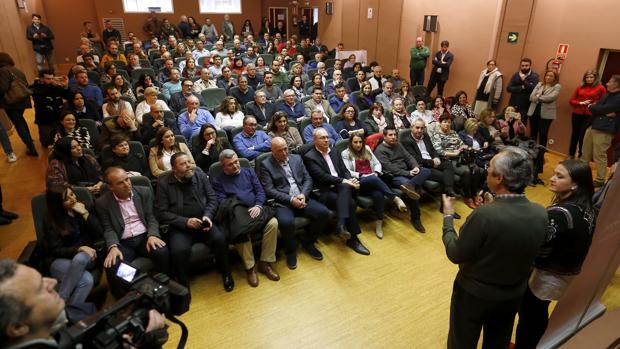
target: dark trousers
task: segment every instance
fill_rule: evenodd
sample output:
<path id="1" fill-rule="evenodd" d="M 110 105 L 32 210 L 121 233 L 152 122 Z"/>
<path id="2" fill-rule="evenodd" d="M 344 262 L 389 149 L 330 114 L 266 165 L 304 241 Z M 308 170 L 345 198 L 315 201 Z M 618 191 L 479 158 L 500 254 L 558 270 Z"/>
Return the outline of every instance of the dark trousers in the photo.
<path id="1" fill-rule="evenodd" d="M 307 199 L 307 204 L 304 208 L 298 209 L 289 205 L 285 206 L 279 206 L 276 210 L 276 217 L 278 221 L 278 227 L 281 233 L 286 246 L 286 252 L 291 253 L 296 252 L 297 246 L 295 235 L 295 228 L 294 221 L 296 216 L 302 216 L 307 218 L 311 221 L 307 230 L 300 238 L 302 244 L 310 244 L 315 242 L 319 234 L 323 231 L 329 215 L 329 211 L 327 207 L 321 203 L 313 199 Z"/>
<path id="2" fill-rule="evenodd" d="M 356 209 L 357 206 L 354 197 L 354 189 L 349 184 L 341 183 L 336 185 L 332 190 L 321 192 L 320 199 L 319 201 L 329 208 L 336 211 L 337 215 L 337 223 L 338 227 L 345 226 L 350 233 L 354 235 L 361 233 L 361 229 L 357 220 Z"/>
<path id="3" fill-rule="evenodd" d="M 436 85 L 437 87 L 437 95 L 443 96 L 444 90 L 444 88 L 446 81 L 433 70 L 433 71 L 430 76 L 427 89 L 427 95 L 430 96 Z"/>
<path id="4" fill-rule="evenodd" d="M 359 195 L 370 196 L 373 202 L 373 208 L 375 212 L 377 220 L 383 220 L 384 216 L 386 197 L 390 200 L 394 200 L 395 194 L 379 176 L 367 176 L 360 178 L 360 184 Z"/>
<path id="5" fill-rule="evenodd" d="M 46 148 L 51 145 L 54 145 L 55 127 L 51 125 L 42 125 L 38 124 L 37 127 L 38 127 L 39 139 L 40 143 L 42 147 Z"/>
<path id="6" fill-rule="evenodd" d="M 154 265 L 155 271 L 169 275 L 169 252 L 166 246 L 148 252 L 146 248 L 147 234 L 145 233 L 128 239 L 120 240 L 118 247 L 122 254 L 126 263 L 130 263 L 138 257 L 143 257 L 151 259 Z M 116 277 L 116 273 L 121 260 L 117 260 L 114 266 L 106 270 L 107 278 L 111 293 L 117 298 L 123 295 L 127 290 L 126 286 Z"/>
<path id="7" fill-rule="evenodd" d="M 210 249 L 214 253 L 217 266 L 221 273 L 226 274 L 230 273 L 230 268 L 228 258 L 228 246 L 225 234 L 214 225 L 207 233 L 201 230 L 189 229 L 182 230 L 174 229 L 170 229 L 170 237 L 169 241 L 171 266 L 174 273 L 172 276 L 176 278 L 180 284 L 189 287 L 189 264 L 191 253 L 192 245 L 199 242 L 204 242 L 208 244 Z"/>
<path id="8" fill-rule="evenodd" d="M 431 171 L 426 168 L 421 168 L 419 173 L 415 177 L 396 176 L 392 178 L 392 187 L 399 187 L 404 184 L 412 184 L 417 186 L 421 186 L 425 180 L 429 178 Z M 419 206 L 417 201 L 411 200 L 406 195 L 403 199 L 406 203 L 408 207 L 410 215 L 411 220 L 419 220 L 421 215 Z"/>
<path id="9" fill-rule="evenodd" d="M 534 113 L 530 118 L 530 137 L 539 144 L 545 147 L 547 147 L 549 129 L 553 119 L 541 119 L 540 114 Z"/>
<path id="10" fill-rule="evenodd" d="M 424 84 L 424 80 L 425 70 L 424 68 L 420 69 L 410 69 L 410 77 L 411 85 L 413 86 L 418 85 L 422 85 Z"/>
<path id="11" fill-rule="evenodd" d="M 453 191 L 454 187 L 454 178 L 455 172 L 454 167 L 451 161 L 443 160 L 440 165 L 436 168 L 430 168 L 430 174 L 428 179 L 443 184 L 443 188 L 444 192 L 448 192 Z"/>
<path id="12" fill-rule="evenodd" d="M 511 337 L 515 315 L 518 309 L 522 297 L 507 300 L 497 301 L 479 298 L 462 289 L 455 280 L 451 299 L 450 318 L 450 324 L 447 349 L 476 349 L 481 329 L 484 329 L 482 349 L 504 349 L 508 347 Z"/>
<path id="13" fill-rule="evenodd" d="M 516 344 L 515 348 L 520 349 L 534 349 L 544 334 L 548 325 L 548 309 L 550 301 L 546 300 L 542 300 L 538 298 L 533 294 L 528 286 L 519 310 L 519 320 L 516 332 Z"/>
<path id="14" fill-rule="evenodd" d="M 572 129 L 569 150 L 569 155 L 574 157 L 576 154 L 577 145 L 579 145 L 579 151 L 577 157 L 581 157 L 584 136 L 587 129 L 591 125 L 592 116 L 588 115 L 584 115 L 573 113 L 572 116 Z"/>
<path id="15" fill-rule="evenodd" d="M 23 116 L 24 110 L 23 108 L 21 109 L 4 109 L 7 115 L 13 124 L 19 136 L 29 150 L 34 151 L 36 150 L 26 121 Z"/>

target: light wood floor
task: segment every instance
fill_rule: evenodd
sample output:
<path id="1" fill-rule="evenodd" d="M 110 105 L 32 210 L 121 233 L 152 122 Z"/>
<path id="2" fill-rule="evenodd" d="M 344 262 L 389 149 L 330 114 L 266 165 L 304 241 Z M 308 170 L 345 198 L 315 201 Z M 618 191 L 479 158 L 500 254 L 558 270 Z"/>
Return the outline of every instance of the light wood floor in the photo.
<path id="1" fill-rule="evenodd" d="M 180 318 L 188 325 L 190 335 L 187 348 L 444 348 L 448 329 L 449 306 L 452 284 L 457 268 L 446 259 L 441 237 L 441 216 L 438 211 L 438 203 L 428 202 L 422 206 L 422 218 L 428 232 L 424 234 L 416 233 L 408 223 L 407 216 L 389 215 L 384 225 L 385 238 L 378 241 L 373 232 L 374 226 L 369 216 L 362 213 L 363 233 L 360 238 L 373 254 L 367 257 L 356 254 L 334 238 L 324 238 L 317 244 L 326 258 L 319 263 L 300 251 L 297 270 L 289 271 L 281 255 L 278 260 L 277 269 L 281 275 L 280 282 L 272 282 L 261 276 L 259 288 L 251 288 L 245 280 L 245 274 L 240 264 L 234 265 L 235 289 L 230 293 L 224 292 L 219 275 L 213 272 L 198 276 L 192 280 L 193 301 L 191 310 Z M 22 217 L 10 225 L 0 227 L 0 258 L 16 258 L 27 241 L 34 238 L 30 201 L 32 196 L 43 191 L 47 159 L 43 154 L 37 159 L 24 156 L 25 148 L 15 133 L 11 139 L 19 160 L 14 164 L 7 164 L 5 154 L 0 155 L 0 176 L 6 209 L 18 212 Z M 603 299 L 603 303 L 611 310 L 620 306 L 620 272 L 617 272 Z M 529 198 L 544 205 L 549 203 L 551 196 L 545 187 L 539 186 L 526 191 Z M 561 158 L 550 154 L 543 178 L 548 178 L 550 171 Z M 175 348 L 180 331 L 172 327 L 168 348 Z M 32 135 L 36 138 L 37 130 L 32 124 L 32 111 L 27 111 Z M 457 210 L 465 217 L 470 210 L 460 202 Z"/>

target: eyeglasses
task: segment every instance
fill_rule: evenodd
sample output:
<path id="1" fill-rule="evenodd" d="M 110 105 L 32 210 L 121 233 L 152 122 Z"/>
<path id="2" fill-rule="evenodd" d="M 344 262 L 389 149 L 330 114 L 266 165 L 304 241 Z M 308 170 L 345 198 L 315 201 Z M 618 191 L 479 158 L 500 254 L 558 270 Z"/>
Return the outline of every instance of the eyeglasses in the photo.
<path id="1" fill-rule="evenodd" d="M 353 113 L 356 111 L 354 110 L 345 110 L 345 113 Z"/>
<path id="2" fill-rule="evenodd" d="M 194 85 L 192 84 L 184 84 L 184 86 L 188 87 L 192 87 Z"/>

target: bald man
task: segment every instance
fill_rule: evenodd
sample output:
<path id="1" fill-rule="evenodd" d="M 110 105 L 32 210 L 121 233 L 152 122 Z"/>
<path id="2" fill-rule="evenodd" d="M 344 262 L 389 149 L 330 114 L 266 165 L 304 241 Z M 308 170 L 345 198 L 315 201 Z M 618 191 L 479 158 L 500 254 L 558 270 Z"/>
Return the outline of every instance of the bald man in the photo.
<path id="1" fill-rule="evenodd" d="M 294 223 L 295 217 L 305 217 L 310 219 L 309 229 L 300 236 L 302 248 L 318 261 L 323 259 L 322 254 L 314 245 L 319 233 L 323 231 L 329 212 L 326 206 L 317 201 L 309 198 L 313 187 L 313 183 L 300 155 L 290 154 L 286 140 L 280 137 L 272 138 L 271 147 L 272 155 L 263 161 L 259 175 L 267 196 L 273 199 L 279 204 L 276 213 L 279 227 L 286 245 L 287 265 L 290 269 L 295 269 L 297 265 L 297 242 L 295 238 L 295 227 Z"/>

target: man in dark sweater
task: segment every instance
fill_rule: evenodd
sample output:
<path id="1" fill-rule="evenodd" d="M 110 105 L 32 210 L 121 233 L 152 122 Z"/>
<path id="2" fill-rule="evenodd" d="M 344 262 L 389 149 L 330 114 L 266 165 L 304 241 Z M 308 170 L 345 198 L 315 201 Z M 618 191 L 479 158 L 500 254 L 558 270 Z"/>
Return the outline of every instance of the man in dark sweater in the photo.
<path id="1" fill-rule="evenodd" d="M 443 194 L 444 207 L 443 240 L 448 258 L 454 263 L 459 263 L 459 270 L 454 283 L 451 305 L 450 326 L 448 337 L 448 348 L 476 348 L 480 334 L 480 329 L 484 328 L 484 348 L 507 348 L 512 334 L 514 318 L 524 293 L 532 264 L 539 248 L 545 240 L 547 228 L 547 214 L 545 208 L 528 200 L 525 196 L 524 191 L 533 176 L 533 169 L 527 153 L 519 148 L 508 147 L 491 159 L 487 177 L 489 189 L 497 195 L 495 200 L 477 208 L 470 215 L 462 227 L 458 237 L 453 226 L 454 198 Z"/>
<path id="2" fill-rule="evenodd" d="M 281 278 L 274 268 L 278 226 L 277 220 L 271 213 L 271 218 L 264 216 L 269 210 L 265 206 L 266 196 L 263 188 L 254 170 L 250 168 L 241 168 L 237 154 L 232 150 L 226 149 L 221 152 L 219 157 L 223 172 L 213 178 L 213 186 L 219 203 L 223 206 L 226 199 L 234 198 L 240 201 L 243 211 L 239 211 L 236 207 L 232 214 L 236 220 L 266 220 L 266 224 L 259 226 L 262 230 L 261 256 L 259 262 L 255 263 L 251 239 L 234 244 L 245 265 L 248 283 L 253 287 L 258 286 L 258 280 L 257 271 L 263 274 L 273 281 L 277 281 Z"/>
<path id="3" fill-rule="evenodd" d="M 419 188 L 430 175 L 430 169 L 420 167 L 414 157 L 406 151 L 404 147 L 398 142 L 396 130 L 393 126 L 388 126 L 383 130 L 384 140 L 375 150 L 375 155 L 381 164 L 384 177 L 392 186 L 400 188 L 407 196 L 409 200 L 406 201 L 410 212 L 411 222 L 414 228 L 421 233 L 427 232 L 421 222 L 420 210 L 417 201 L 420 197 L 418 192 Z"/>
<path id="4" fill-rule="evenodd" d="M 510 96 L 509 105 L 515 107 L 517 111 L 521 114 L 523 123 L 527 126 L 527 113 L 530 103 L 529 97 L 535 87 L 539 81 L 539 75 L 531 69 L 532 61 L 528 58 L 522 58 L 520 64 L 520 70 L 512 75 L 506 90 L 511 94 Z"/>
<path id="5" fill-rule="evenodd" d="M 592 114 L 592 125 L 587 130 L 584 137 L 582 160 L 587 161 L 595 161 L 597 172 L 595 186 L 601 187 L 605 183 L 605 179 L 607 171 L 607 151 L 612 144 L 612 141 L 620 125 L 620 75 L 616 74 L 611 77 L 607 84 L 608 93 L 601 98 L 596 104 L 588 104 L 587 108 Z"/>
<path id="6" fill-rule="evenodd" d="M 160 223 L 169 225 L 169 243 L 171 264 L 176 276 L 181 284 L 189 288 L 189 279 L 188 275 L 189 261 L 193 244 L 202 241 L 208 242 L 211 249 L 214 253 L 218 268 L 222 275 L 225 291 L 230 292 L 234 287 L 234 283 L 230 269 L 228 258 L 228 246 L 226 237 L 218 227 L 213 223 L 218 205 L 216 196 L 206 174 L 199 169 L 195 170 L 194 165 L 187 154 L 179 152 L 172 155 L 170 161 L 172 170 L 159 176 L 155 204 L 157 217 Z"/>

